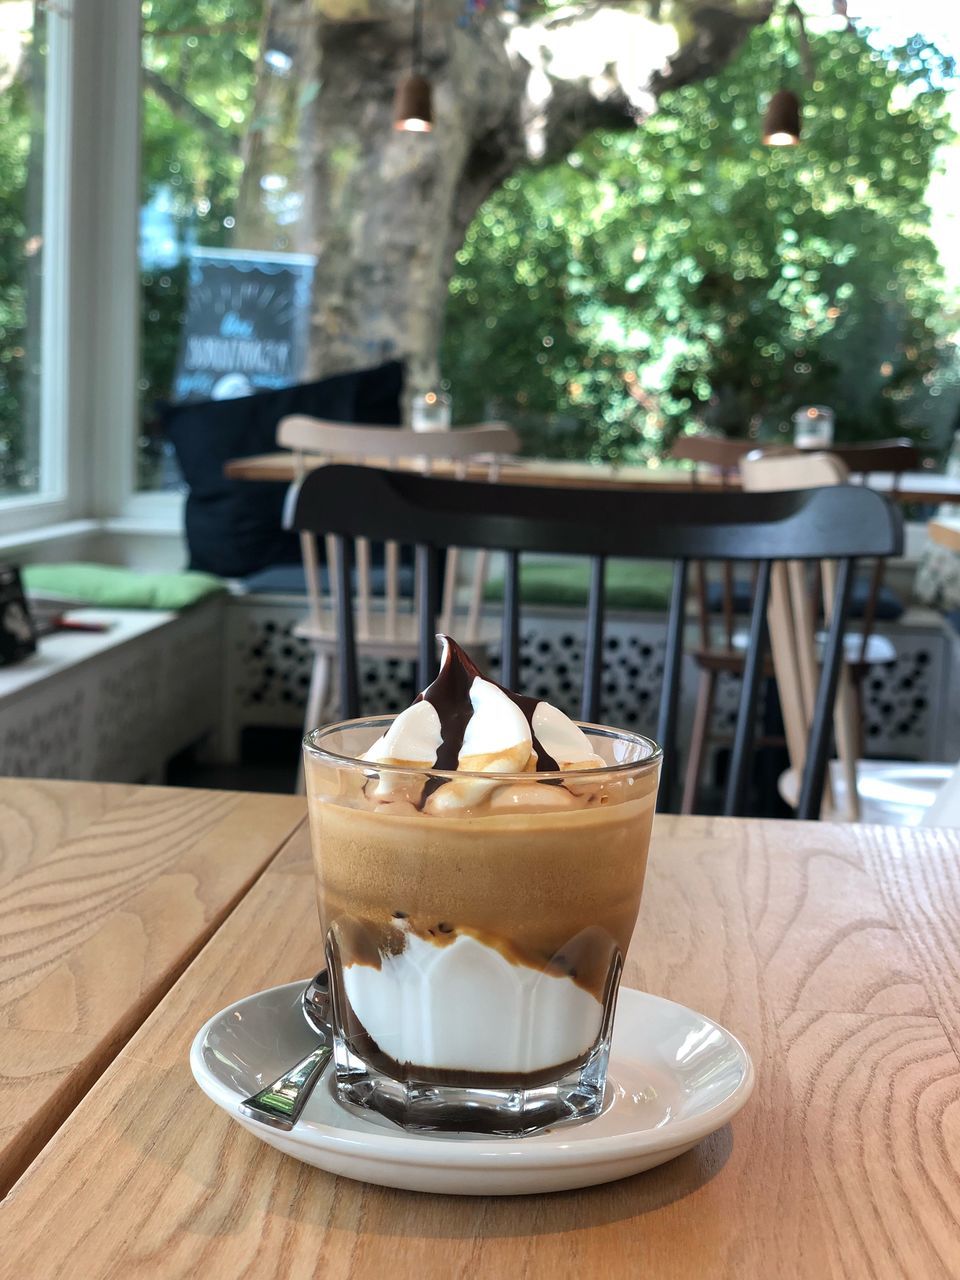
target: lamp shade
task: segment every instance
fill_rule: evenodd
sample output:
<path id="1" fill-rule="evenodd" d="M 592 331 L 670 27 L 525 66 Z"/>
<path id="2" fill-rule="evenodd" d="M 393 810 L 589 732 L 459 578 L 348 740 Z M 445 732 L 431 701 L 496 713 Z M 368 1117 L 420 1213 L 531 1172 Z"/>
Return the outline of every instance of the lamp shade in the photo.
<path id="1" fill-rule="evenodd" d="M 418 73 L 412 73 L 398 83 L 394 103 L 394 128 L 401 131 L 418 132 L 428 132 L 432 130 L 433 121 L 431 84 L 426 77 Z"/>
<path id="2" fill-rule="evenodd" d="M 781 89 L 771 97 L 764 119 L 762 140 L 764 144 L 774 146 L 793 146 L 799 143 L 801 135 L 800 99 L 791 90 Z"/>

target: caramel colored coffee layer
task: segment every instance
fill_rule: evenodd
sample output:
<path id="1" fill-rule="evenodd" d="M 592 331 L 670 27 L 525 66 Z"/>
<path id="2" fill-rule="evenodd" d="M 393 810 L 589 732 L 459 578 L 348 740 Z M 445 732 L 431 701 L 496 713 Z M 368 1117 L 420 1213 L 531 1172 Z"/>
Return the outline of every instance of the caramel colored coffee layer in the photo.
<path id="1" fill-rule="evenodd" d="M 401 950 L 408 930 L 443 947 L 465 932 L 500 951 L 510 962 L 569 976 L 602 1001 L 612 963 L 627 950 L 639 907 L 655 801 L 657 770 L 597 785 L 574 799 L 580 807 L 502 814 L 488 808 L 479 815 L 460 816 L 419 813 L 411 806 L 373 803 L 360 787 L 339 788 L 325 765 L 309 760 L 307 782 L 320 914 L 325 936 L 332 930 L 342 963 L 379 966 L 381 954 Z"/>

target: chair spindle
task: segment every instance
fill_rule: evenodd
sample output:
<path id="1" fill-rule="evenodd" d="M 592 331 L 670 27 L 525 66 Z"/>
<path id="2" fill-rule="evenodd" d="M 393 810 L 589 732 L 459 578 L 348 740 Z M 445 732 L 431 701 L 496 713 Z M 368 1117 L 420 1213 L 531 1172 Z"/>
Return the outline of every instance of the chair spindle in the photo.
<path id="1" fill-rule="evenodd" d="M 766 613 L 770 594 L 772 561 L 762 561 L 759 566 L 756 590 L 751 617 L 742 686 L 730 762 L 724 809 L 725 816 L 734 816 L 740 813 L 743 807 L 755 728 L 758 701 L 766 647 L 767 629 Z"/>
<path id="2" fill-rule="evenodd" d="M 334 567 L 334 574 L 339 605 L 337 610 L 338 646 L 338 664 L 340 688 L 341 713 L 346 720 L 359 716 L 359 695 L 357 673 L 357 657 L 352 594 L 350 587 L 353 540 L 343 535 L 333 535 L 332 539 L 334 554 L 330 562 Z"/>
<path id="3" fill-rule="evenodd" d="M 506 688 L 517 689 L 519 670 L 519 552 L 507 549 L 504 553 L 503 626 L 500 681 Z"/>
<path id="4" fill-rule="evenodd" d="M 357 586 L 358 632 L 360 640 L 368 640 L 371 633 L 370 620 L 371 581 L 370 574 L 370 540 L 359 536 L 355 541 L 355 555 L 357 567 Z"/>
<path id="5" fill-rule="evenodd" d="M 590 722 L 597 722 L 600 718 L 602 673 L 603 663 L 603 638 L 605 614 L 605 556 L 591 557 L 583 679 L 580 714 L 581 719 Z"/>
<path id="6" fill-rule="evenodd" d="M 447 552 L 443 593 L 443 602 L 441 610 L 441 630 L 447 634 L 453 634 L 455 629 L 456 611 L 456 596 L 459 573 L 459 562 L 460 552 L 458 548 L 452 547 Z"/>
<path id="7" fill-rule="evenodd" d="M 399 551 L 397 541 L 387 540 L 385 544 L 385 637 L 390 640 L 396 640 L 398 627 L 398 597 Z"/>
<path id="8" fill-rule="evenodd" d="M 818 816 L 824 788 L 831 723 L 844 649 L 844 636 L 849 609 L 854 561 L 851 557 L 838 561 L 836 585 L 831 621 L 826 643 L 810 734 L 806 761 L 797 809 L 798 819 L 810 819 Z"/>
<path id="9" fill-rule="evenodd" d="M 428 545 L 418 544 L 415 549 L 417 590 L 418 623 L 418 684 L 421 689 L 426 688 L 433 680 L 436 674 L 436 588 L 437 566 L 435 549 Z"/>
<path id="10" fill-rule="evenodd" d="M 675 735 L 678 712 L 682 665 L 688 560 L 679 558 L 675 563 L 670 601 L 657 729 L 657 741 L 663 745 L 664 753 L 657 807 L 659 811 L 669 811 L 676 761 Z"/>

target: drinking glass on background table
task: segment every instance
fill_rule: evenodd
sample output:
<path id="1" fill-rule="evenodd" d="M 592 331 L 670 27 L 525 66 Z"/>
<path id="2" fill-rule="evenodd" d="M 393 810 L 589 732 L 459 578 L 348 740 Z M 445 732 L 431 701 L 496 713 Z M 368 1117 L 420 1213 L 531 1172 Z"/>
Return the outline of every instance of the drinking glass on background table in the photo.
<path id="1" fill-rule="evenodd" d="M 826 406 L 803 406 L 793 415 L 794 433 L 794 443 L 797 448 L 813 449 L 830 447 L 834 439 L 834 411 Z"/>
<path id="2" fill-rule="evenodd" d="M 531 1132 L 562 1120 L 593 1117 L 601 1110 L 615 1005 L 622 967 L 640 904 L 661 759 L 660 748 L 640 735 L 608 728 L 581 726 L 602 765 L 575 771 L 504 774 L 405 768 L 360 758 L 391 726 L 392 716 L 320 728 L 304 740 L 305 769 L 319 908 L 331 988 L 337 1086 L 340 1100 L 379 1112 L 407 1128 L 505 1133 Z"/>
<path id="3" fill-rule="evenodd" d="M 451 428 L 452 411 L 450 397 L 444 393 L 432 390 L 413 398 L 411 406 L 411 426 L 414 431 L 423 432 L 445 431 Z"/>

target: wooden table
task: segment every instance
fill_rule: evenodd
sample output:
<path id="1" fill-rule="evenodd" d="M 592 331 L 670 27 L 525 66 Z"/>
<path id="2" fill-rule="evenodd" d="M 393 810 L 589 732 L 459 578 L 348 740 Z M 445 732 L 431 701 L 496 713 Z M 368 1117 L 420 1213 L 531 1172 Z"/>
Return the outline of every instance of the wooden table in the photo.
<path id="1" fill-rule="evenodd" d="M 654 1277 L 659 1280 L 861 1277 L 919 1280 L 960 1274 L 960 832 L 658 816 L 645 897 L 624 980 L 700 1008 L 742 1036 L 757 1060 L 755 1096 L 732 1124 L 667 1166 L 619 1183 L 578 1192 L 500 1200 L 416 1195 L 338 1180 L 280 1155 L 241 1130 L 201 1094 L 191 1080 L 186 1052 L 197 1027 L 215 1010 L 248 992 L 309 974 L 318 965 L 319 949 L 306 831 L 298 828 L 138 1029 L 116 1034 L 115 1055 L 96 1084 L 89 1077 L 0 1210 L 0 1277 L 248 1277 L 262 1280 L 471 1277 Z M 206 795 L 188 818 L 183 794 L 135 792 L 115 799 L 101 788 L 61 790 L 41 855 L 26 830 L 4 844 L 16 874 L 43 858 L 50 901 L 68 893 L 73 862 L 63 854 L 80 837 L 90 859 L 131 831 L 170 847 L 193 840 L 193 871 L 181 893 L 206 880 L 200 849 L 225 843 L 192 830 L 219 812 L 235 833 L 253 804 L 260 823 L 279 813 L 264 850 L 296 813 L 280 799 Z M 145 906 L 114 925 L 113 969 L 143 968 Z M 92 998 L 110 972 L 75 966 Z M 36 1046 L 37 1072 L 56 1056 Z M 139 817 L 130 824 L 115 813 L 132 804 Z M 238 859 L 247 841 L 227 841 Z"/>
<path id="2" fill-rule="evenodd" d="M 130 786 L 12 780 L 0 780 L 0 1194 L 6 1190 L 63 1121 L 235 906 L 303 817 L 303 802 L 293 798 Z"/>
<path id="3" fill-rule="evenodd" d="M 663 491 L 687 491 L 693 486 L 692 471 L 678 469 L 581 463 L 541 459 L 504 460 L 497 476 L 502 483 L 541 485 L 553 487 L 597 487 L 622 490 L 651 489 Z M 225 466 L 225 475 L 238 480 L 292 482 L 298 475 L 295 456 L 287 451 L 230 460 Z M 899 502 L 937 503 L 943 501 L 960 501 L 960 480 L 928 471 L 902 473 L 895 496 Z M 874 473 L 867 478 L 870 486 L 884 493 L 892 493 L 895 478 L 888 473 Z M 442 477 L 454 477 L 457 464 L 439 460 L 432 463 L 431 474 Z M 329 464 L 331 459 L 317 455 L 304 455 L 303 464 L 306 470 Z M 702 473 L 696 482 L 703 486 L 720 486 L 719 477 Z M 487 478 L 487 467 L 467 468 L 467 477 Z M 383 462 L 384 466 L 412 470 L 418 470 L 414 463 Z"/>
<path id="4" fill-rule="evenodd" d="M 944 517 L 940 517 L 930 521 L 927 526 L 928 535 L 932 541 L 953 551 L 960 552 L 960 519 L 955 519 Z"/>

